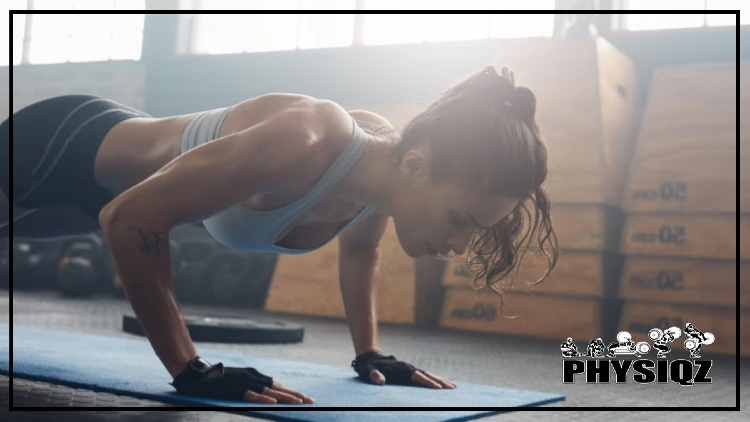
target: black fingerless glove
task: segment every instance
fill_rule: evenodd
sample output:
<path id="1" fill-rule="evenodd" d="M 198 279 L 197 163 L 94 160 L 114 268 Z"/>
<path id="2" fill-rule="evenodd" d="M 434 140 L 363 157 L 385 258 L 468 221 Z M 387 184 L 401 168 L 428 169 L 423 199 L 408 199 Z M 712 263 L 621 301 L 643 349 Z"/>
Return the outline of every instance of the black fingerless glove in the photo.
<path id="1" fill-rule="evenodd" d="M 406 385 L 413 385 L 411 378 L 413 372 L 417 370 L 422 371 L 407 363 L 396 359 L 393 355 L 386 356 L 376 351 L 370 351 L 357 356 L 351 365 L 358 374 L 360 379 L 367 382 L 371 382 L 370 375 L 373 370 L 377 370 L 384 375 L 387 384 Z"/>
<path id="2" fill-rule="evenodd" d="M 179 394 L 218 399 L 242 401 L 247 391 L 251 391 L 261 394 L 266 387 L 271 388 L 273 384 L 272 378 L 262 374 L 253 368 L 238 368 L 224 367 L 221 362 L 213 366 L 201 357 L 197 357 L 188 363 L 187 368 L 176 377 L 171 384 Z M 215 369 L 221 370 L 219 375 L 208 378 L 208 374 Z"/>

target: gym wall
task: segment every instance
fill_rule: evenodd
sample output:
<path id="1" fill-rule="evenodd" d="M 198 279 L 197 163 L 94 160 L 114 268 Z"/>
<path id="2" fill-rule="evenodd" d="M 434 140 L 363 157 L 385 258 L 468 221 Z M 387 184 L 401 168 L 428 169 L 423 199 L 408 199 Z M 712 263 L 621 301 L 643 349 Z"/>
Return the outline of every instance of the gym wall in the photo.
<path id="1" fill-rule="evenodd" d="M 73 94 L 90 94 L 112 99 L 128 106 L 143 110 L 145 106 L 146 67 L 142 62 L 126 61 L 109 61 L 105 62 L 75 63 L 46 65 L 18 66 L 14 68 L 12 92 L 12 108 L 14 112 L 32 103 L 55 96 Z"/>
<path id="2" fill-rule="evenodd" d="M 10 104 L 10 76 L 9 67 L 0 67 L 0 119 L 4 120 L 9 116 L 11 107 Z"/>
<path id="3" fill-rule="evenodd" d="M 147 16 L 142 60 L 44 65 L 13 66 L 13 104 L 9 110 L 9 67 L 0 67 L 0 81 L 4 87 L 0 91 L 0 118 L 6 118 L 11 110 L 16 110 L 41 98 L 73 92 L 81 92 L 109 96 L 129 106 L 140 108 L 157 117 L 229 105 L 237 101 L 270 92 L 296 92 L 350 104 L 374 104 L 413 103 L 419 105 L 428 102 L 447 85 L 487 64 L 487 57 L 501 52 L 504 46 L 526 42 L 522 40 L 498 40 L 293 51 L 216 56 L 175 56 L 177 15 Z M 641 99 L 645 99 L 653 70 L 664 66 L 736 60 L 736 27 L 715 27 L 607 35 L 607 40 L 631 59 L 636 67 Z M 750 28 L 740 26 L 740 55 L 739 60 L 750 60 Z"/>

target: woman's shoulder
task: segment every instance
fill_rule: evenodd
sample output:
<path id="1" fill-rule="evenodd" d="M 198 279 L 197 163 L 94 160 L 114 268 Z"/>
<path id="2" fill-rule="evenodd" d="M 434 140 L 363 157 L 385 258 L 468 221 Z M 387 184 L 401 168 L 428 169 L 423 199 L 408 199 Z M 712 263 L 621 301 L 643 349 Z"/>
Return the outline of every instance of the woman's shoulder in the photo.
<path id="1" fill-rule="evenodd" d="M 321 113 L 327 121 L 327 135 L 325 141 L 327 145 L 337 157 L 350 143 L 354 129 L 354 125 L 359 125 L 357 126 L 372 134 L 376 129 L 379 134 L 381 129 L 386 129 L 386 132 L 396 132 L 394 127 L 386 118 L 372 111 L 358 109 L 356 110 L 347 110 L 334 102 L 326 101 L 321 108 L 324 109 Z"/>
<path id="2" fill-rule="evenodd" d="M 305 135 L 297 137 L 301 142 L 287 143 L 282 149 L 304 161 L 303 166 L 315 173 L 322 173 L 338 158 L 351 143 L 355 125 L 361 126 L 370 125 L 377 128 L 384 127 L 391 127 L 390 122 L 378 114 L 364 110 L 356 110 L 348 111 L 337 103 L 329 100 L 307 98 L 303 101 L 299 101 L 282 108 L 285 116 L 283 125 L 288 133 L 299 133 Z M 366 132 L 371 132 L 368 128 L 364 128 Z M 278 146 L 277 141 L 272 143 Z"/>
<path id="3" fill-rule="evenodd" d="M 378 127 L 383 126 L 392 127 L 392 124 L 384 117 L 374 112 L 366 110 L 351 110 L 346 113 L 352 117 L 359 122 L 363 122 L 371 124 Z"/>

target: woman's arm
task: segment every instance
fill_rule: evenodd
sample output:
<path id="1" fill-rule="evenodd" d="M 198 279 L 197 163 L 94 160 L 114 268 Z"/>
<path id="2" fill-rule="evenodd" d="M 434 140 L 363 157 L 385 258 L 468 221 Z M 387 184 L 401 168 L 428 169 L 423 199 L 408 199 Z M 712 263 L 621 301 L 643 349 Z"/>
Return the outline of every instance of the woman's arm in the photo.
<path id="1" fill-rule="evenodd" d="M 379 243 L 385 231 L 388 216 L 375 212 L 339 236 L 339 275 L 340 287 L 344 303 L 347 321 L 355 350 L 355 356 L 371 350 L 380 350 L 377 328 L 377 292 L 379 276 L 379 264 L 381 255 Z"/>
<path id="2" fill-rule="evenodd" d="M 301 186 L 312 178 L 317 178 L 325 170 L 323 140 L 328 138 L 331 107 L 323 102 L 281 111 L 265 121 L 246 130 L 216 140 L 187 152 L 171 162 L 149 178 L 121 194 L 103 209 L 99 217 L 101 228 L 109 247 L 127 297 L 155 352 L 171 375 L 175 377 L 196 354 L 175 295 L 169 253 L 169 231 L 174 227 L 203 220 L 259 192 L 269 192 Z"/>
<path id="3" fill-rule="evenodd" d="M 345 232 L 339 238 L 339 264 L 340 282 L 347 320 L 353 340 L 356 356 L 365 360 L 359 363 L 355 360 L 355 369 L 361 377 L 365 377 L 374 384 L 381 385 L 387 382 L 399 384 L 414 384 L 431 388 L 456 388 L 455 384 L 435 375 L 418 369 L 404 362 L 399 361 L 391 356 L 385 358 L 380 348 L 377 329 L 377 290 L 379 273 L 380 249 L 379 244 L 387 226 L 387 216 L 379 213 L 373 213 L 358 224 Z M 376 351 L 376 353 L 360 356 L 369 351 Z"/>
<path id="4" fill-rule="evenodd" d="M 377 328 L 377 292 L 379 277 L 379 266 L 381 254 L 379 245 L 386 228 L 388 216 L 379 212 L 375 212 L 339 236 L 339 280 L 347 319 L 356 355 L 372 350 L 380 350 Z M 389 121 L 377 114 L 366 110 L 351 110 L 347 113 L 357 120 L 371 122 L 379 125 L 392 127 Z"/>

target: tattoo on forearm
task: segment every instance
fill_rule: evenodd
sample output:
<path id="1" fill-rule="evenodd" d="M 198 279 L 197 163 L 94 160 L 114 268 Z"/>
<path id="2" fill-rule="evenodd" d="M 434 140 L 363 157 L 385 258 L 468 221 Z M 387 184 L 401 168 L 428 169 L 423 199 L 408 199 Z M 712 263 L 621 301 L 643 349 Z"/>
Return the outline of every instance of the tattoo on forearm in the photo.
<path id="1" fill-rule="evenodd" d="M 169 244 L 167 240 L 168 233 L 162 233 L 144 230 L 134 226 L 129 226 L 128 228 L 137 232 L 143 242 L 140 249 L 144 255 L 148 255 L 152 252 L 161 253 L 166 247 L 167 251 Z"/>

